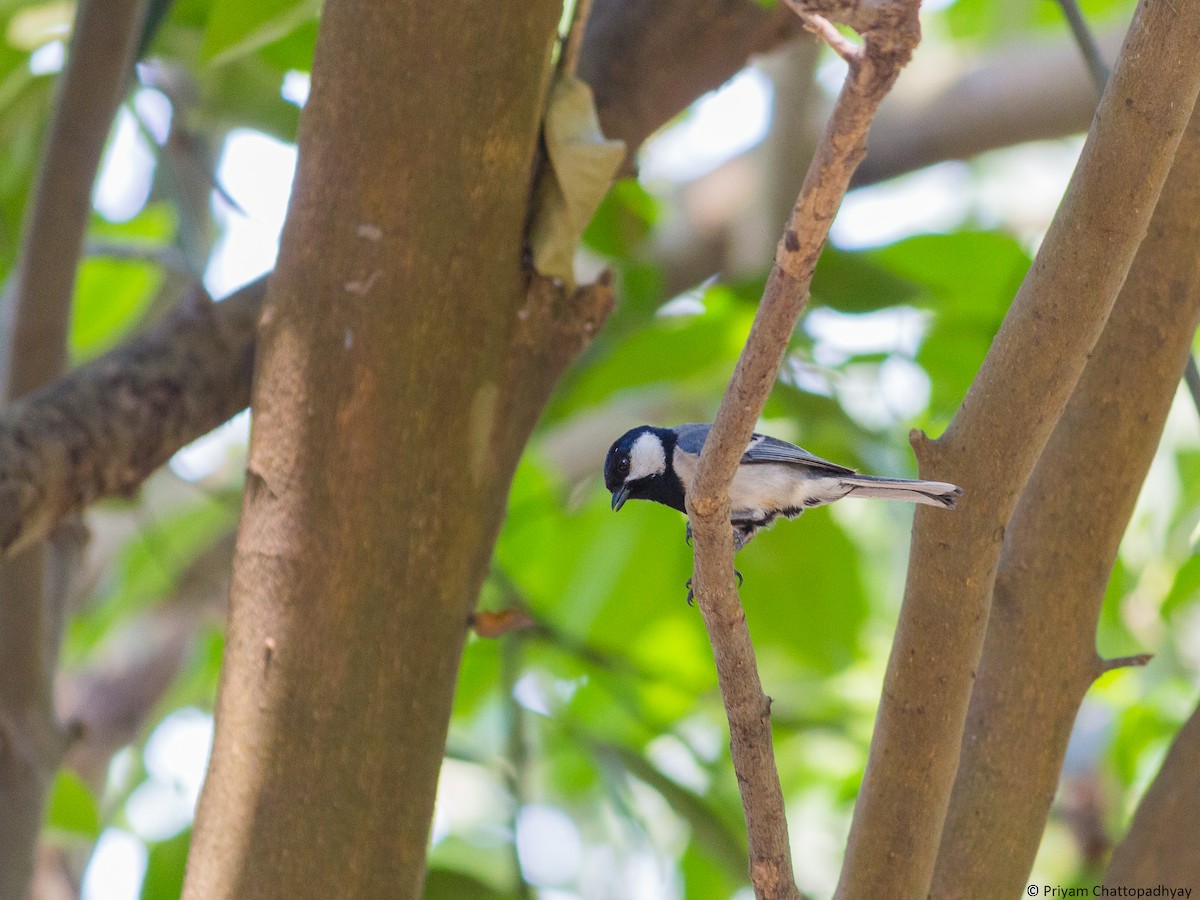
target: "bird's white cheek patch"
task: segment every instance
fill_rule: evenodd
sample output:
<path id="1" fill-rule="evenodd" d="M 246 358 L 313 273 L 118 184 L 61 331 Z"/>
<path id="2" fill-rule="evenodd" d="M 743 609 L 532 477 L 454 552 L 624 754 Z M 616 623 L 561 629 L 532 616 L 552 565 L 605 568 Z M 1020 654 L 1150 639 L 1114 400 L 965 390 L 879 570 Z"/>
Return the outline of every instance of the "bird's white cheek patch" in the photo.
<path id="1" fill-rule="evenodd" d="M 645 432 L 634 443 L 630 451 L 630 473 L 626 481 L 635 480 L 664 473 L 666 466 L 665 452 L 661 441 L 658 436 L 650 432 Z"/>

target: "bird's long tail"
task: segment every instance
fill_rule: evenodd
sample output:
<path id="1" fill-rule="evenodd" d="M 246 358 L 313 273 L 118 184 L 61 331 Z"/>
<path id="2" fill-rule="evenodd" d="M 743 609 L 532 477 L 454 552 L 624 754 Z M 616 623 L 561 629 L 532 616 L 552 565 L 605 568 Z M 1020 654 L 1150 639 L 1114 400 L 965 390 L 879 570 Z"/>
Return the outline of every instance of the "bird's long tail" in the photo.
<path id="1" fill-rule="evenodd" d="M 850 490 L 847 495 L 853 497 L 876 498 L 918 503 L 953 509 L 958 498 L 962 493 L 962 489 L 950 483 L 881 477 L 862 475 L 854 475 L 841 478 L 842 484 L 849 486 Z"/>

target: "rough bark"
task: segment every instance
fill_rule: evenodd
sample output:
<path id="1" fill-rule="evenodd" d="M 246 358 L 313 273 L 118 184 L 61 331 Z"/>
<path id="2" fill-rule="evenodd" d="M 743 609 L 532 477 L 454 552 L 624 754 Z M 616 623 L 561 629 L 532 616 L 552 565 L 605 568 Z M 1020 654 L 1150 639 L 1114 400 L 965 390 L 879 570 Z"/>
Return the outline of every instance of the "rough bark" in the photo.
<path id="1" fill-rule="evenodd" d="M 963 404 L 943 437 L 936 442 L 913 436 L 923 477 L 959 483 L 966 491 L 953 517 L 917 509 L 906 592 L 887 672 L 866 774 L 856 807 L 838 897 L 924 896 L 929 889 L 957 763 L 970 692 L 983 643 L 993 583 L 1006 524 L 1102 329 L 1140 243 L 1200 85 L 1194 50 L 1200 37 L 1200 2 L 1140 5 L 1071 182 L 1045 240 Z"/>
<path id="2" fill-rule="evenodd" d="M 193 295 L 150 331 L 7 407 L 0 418 L 0 553 L 15 553 L 47 537 L 63 517 L 81 510 L 100 498 L 130 493 L 175 452 L 245 408 L 249 400 L 256 325 L 267 283 L 261 278 L 216 305 L 200 292 Z"/>
<path id="3" fill-rule="evenodd" d="M 1197 708 L 1177 736 L 1157 775 L 1140 803 L 1126 836 L 1116 848 L 1104 880 L 1108 888 L 1166 885 L 1174 887 L 1200 887 L 1200 854 L 1197 850 L 1196 836 L 1200 831 L 1200 708 Z"/>
<path id="4" fill-rule="evenodd" d="M 587 287 L 572 297 L 524 270 L 523 246 L 551 48 L 561 7 L 552 0 L 539 0 L 514 16 L 482 17 L 471 3 L 421 0 L 400 10 L 386 0 L 344 0 L 325 6 L 313 71 L 313 89 L 301 122 L 299 169 L 262 323 L 244 509 L 234 564 L 229 631 L 218 699 L 214 753 L 197 818 L 185 898 L 419 897 L 433 803 L 461 647 L 499 526 L 516 461 L 550 388 L 608 309 L 607 286 Z M 431 110 L 437 110 L 438 131 L 427 131 Z"/>
<path id="5" fill-rule="evenodd" d="M 75 275 L 89 213 L 92 186 L 112 119 L 127 83 L 134 45 L 144 16 L 144 0 L 81 3 L 30 203 L 26 213 L 18 257 L 5 289 L 3 305 L 3 345 L 0 349 L 0 395 L 6 403 L 59 377 L 67 360 L 67 337 Z M 46 795 L 67 743 L 53 712 L 52 681 L 56 665 L 73 542 L 66 540 L 46 553 L 39 544 L 0 564 L 0 809 L 5 819 L 0 847 L 0 897 L 23 897 L 28 888 Z"/>
<path id="6" fill-rule="evenodd" d="M 1155 452 L 1200 319 L 1200 218 L 1200 116 L 1193 115 L 1144 239 L 1108 323 L 1038 464 L 1005 535 L 983 655 L 969 710 L 959 770 L 947 818 L 932 896 L 1014 896 L 1021 891 L 1033 862 L 1056 788 L 1073 722 L 1085 692 L 1105 667 L 1093 642 L 1106 584 L 1141 485 Z"/>

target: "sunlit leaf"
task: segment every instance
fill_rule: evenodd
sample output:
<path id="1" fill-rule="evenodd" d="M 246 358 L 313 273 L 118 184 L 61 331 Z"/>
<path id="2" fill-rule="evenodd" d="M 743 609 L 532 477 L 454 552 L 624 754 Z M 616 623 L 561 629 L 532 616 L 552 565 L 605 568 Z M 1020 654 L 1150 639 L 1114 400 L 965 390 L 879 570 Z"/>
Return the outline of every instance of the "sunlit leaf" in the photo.
<path id="1" fill-rule="evenodd" d="M 101 829 L 97 802 L 90 789 L 76 774 L 67 769 L 60 769 L 55 778 L 48 802 L 46 814 L 46 826 L 54 830 L 88 837 L 94 839 L 99 836 Z"/>
<path id="2" fill-rule="evenodd" d="M 139 900 L 177 900 L 182 892 L 187 858 L 190 846 L 191 830 L 187 829 L 179 834 L 164 841 L 152 844 L 149 849 L 146 871 Z"/>
<path id="3" fill-rule="evenodd" d="M 285 37 L 301 26 L 309 24 L 320 12 L 320 0 L 259 0 L 249 3 L 239 0 L 214 0 L 209 17 L 201 53 L 204 59 L 217 67 L 241 58 L 266 45 Z"/>

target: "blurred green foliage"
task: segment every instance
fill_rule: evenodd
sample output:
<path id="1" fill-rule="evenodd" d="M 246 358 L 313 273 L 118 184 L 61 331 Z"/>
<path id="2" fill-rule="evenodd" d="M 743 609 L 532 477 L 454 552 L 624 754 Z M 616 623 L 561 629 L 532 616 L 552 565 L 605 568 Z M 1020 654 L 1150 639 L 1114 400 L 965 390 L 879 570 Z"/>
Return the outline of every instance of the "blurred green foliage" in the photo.
<path id="1" fill-rule="evenodd" d="M 710 282 L 673 298 L 652 240 L 671 212 L 669 199 L 627 179 L 612 189 L 584 236 L 586 250 L 617 273 L 619 305 L 610 322 L 560 384 L 518 469 L 482 608 L 522 607 L 538 624 L 496 640 L 470 638 L 463 659 L 425 891 L 430 899 L 747 896 L 741 811 L 710 651 L 698 611 L 684 603 L 691 562 L 679 513 L 649 504 L 631 504 L 614 517 L 598 475 L 606 444 L 633 424 L 710 420 L 750 326 L 767 271 Z M 862 250 L 829 247 L 817 269 L 811 306 L 827 325 L 801 324 L 762 427 L 845 464 L 895 475 L 913 475 L 908 428 L 942 429 L 960 403 L 1030 262 L 1027 240 L 963 222 L 961 227 Z M 746 611 L 774 714 L 776 744 L 801 886 L 818 897 L 831 891 L 863 765 L 903 580 L 910 511 L 900 505 L 851 503 L 809 513 L 758 538 L 739 558 Z M 214 163 L 229 132 L 242 127 L 294 142 L 299 110 L 280 95 L 285 74 L 310 70 L 319 6 L 310 0 L 157 0 L 144 54 L 174 106 L 173 141 L 149 145 L 156 167 L 149 203 L 125 223 L 94 217 L 77 293 L 71 348 L 76 361 L 92 357 L 147 323 L 207 261 L 213 246 Z M 236 524 L 238 476 L 217 472 L 184 491 L 165 473 L 139 502 L 106 503 L 93 520 L 94 553 L 80 610 L 69 625 L 64 656 L 69 679 L 103 670 L 115 653 L 151 652 L 162 611 L 186 609 L 193 627 L 179 670 L 137 738 L 97 780 L 60 773 L 47 812 L 46 839 L 70 850 L 77 869 L 104 828 L 129 830 L 147 845 L 142 900 L 178 897 L 191 828 L 164 837 L 130 812 L 132 793 L 152 779 L 141 754 L 156 726 L 182 707 L 212 708 L 222 647 L 221 542 Z M 1195 531 L 1200 520 L 1200 456 L 1194 410 L 1183 408 L 1173 421 L 1106 596 L 1098 646 L 1107 655 L 1154 651 L 1152 667 L 1107 676 L 1089 696 L 1087 713 L 1104 726 L 1079 739 L 1082 771 L 1101 787 L 1103 824 L 1117 836 L 1195 697 L 1200 580 Z M 29 60 L 48 40 L 40 29 L 66 24 L 70 4 L 0 1 L 0 267 L 9 271 L 52 97 L 53 74 L 32 74 Z M 1056 4 L 959 0 L 928 16 L 930 37 L 957 51 L 1063 28 Z M 1083 863 L 1066 818 L 1053 820 L 1038 876 L 1069 881 Z M 847 347 L 827 335 L 902 323 L 919 323 L 916 341 Z M 898 412 L 875 409 L 898 366 L 919 386 Z M 1128 16 L 1129 2 L 1091 0 L 1084 11 L 1106 24 Z"/>

